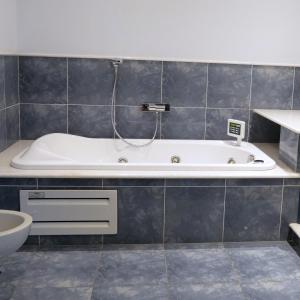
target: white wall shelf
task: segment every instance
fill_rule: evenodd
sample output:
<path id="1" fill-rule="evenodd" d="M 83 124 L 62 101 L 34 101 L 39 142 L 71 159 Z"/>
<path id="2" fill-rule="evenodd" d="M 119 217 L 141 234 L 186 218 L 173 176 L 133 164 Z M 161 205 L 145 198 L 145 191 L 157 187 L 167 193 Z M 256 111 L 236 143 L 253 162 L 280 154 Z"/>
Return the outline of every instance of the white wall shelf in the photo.
<path id="1" fill-rule="evenodd" d="M 300 110 L 283 110 L 263 109 L 255 109 L 254 112 L 275 123 L 292 131 L 295 133 L 300 134 Z"/>

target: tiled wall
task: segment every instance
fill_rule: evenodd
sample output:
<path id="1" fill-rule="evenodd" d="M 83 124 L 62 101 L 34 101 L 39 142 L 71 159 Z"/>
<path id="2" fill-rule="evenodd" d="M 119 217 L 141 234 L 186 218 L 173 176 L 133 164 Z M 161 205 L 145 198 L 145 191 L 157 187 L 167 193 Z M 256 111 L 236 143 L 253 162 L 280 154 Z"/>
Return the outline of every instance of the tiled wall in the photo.
<path id="1" fill-rule="evenodd" d="M 111 243 L 155 243 L 245 241 L 287 240 L 288 234 L 288 223 L 298 221 L 300 180 L 295 179 L 231 179 L 227 180 L 219 179 L 102 179 L 0 179 L 0 209 L 19 209 L 19 189 L 55 189 L 59 188 L 82 189 L 118 189 L 118 234 L 109 236 L 76 236 L 34 237 L 29 240 L 33 244 L 47 247 L 59 244 L 79 244 L 90 243 L 94 244 Z"/>
<path id="2" fill-rule="evenodd" d="M 12 56 L 0 56 L 0 152 L 19 139 L 19 108 L 18 81 L 18 57 Z"/>
<path id="3" fill-rule="evenodd" d="M 139 61 L 125 60 L 120 67 L 117 98 L 117 120 L 119 132 L 127 138 L 150 138 L 155 130 L 155 116 L 150 113 L 141 113 L 140 104 L 147 102 L 165 102 L 171 104 L 171 112 L 162 114 L 157 138 L 188 139 L 226 139 L 226 122 L 228 118 L 236 118 L 246 121 L 251 141 L 278 141 L 279 127 L 251 112 L 255 108 L 276 108 L 285 109 L 300 108 L 300 69 L 291 67 L 281 67 L 242 65 L 147 61 Z M 114 137 L 110 119 L 111 99 L 114 75 L 110 60 L 98 59 L 20 57 L 21 139 L 33 139 L 50 132 L 65 132 L 92 137 Z"/>

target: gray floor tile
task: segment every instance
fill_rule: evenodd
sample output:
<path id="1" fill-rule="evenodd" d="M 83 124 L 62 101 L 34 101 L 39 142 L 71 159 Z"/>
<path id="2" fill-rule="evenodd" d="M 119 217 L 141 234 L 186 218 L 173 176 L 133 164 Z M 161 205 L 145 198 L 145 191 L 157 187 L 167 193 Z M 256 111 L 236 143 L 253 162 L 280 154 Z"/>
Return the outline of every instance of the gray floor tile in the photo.
<path id="1" fill-rule="evenodd" d="M 17 286 L 41 288 L 46 286 L 51 287 L 85 287 L 92 286 L 94 281 L 99 263 L 99 253 L 90 251 L 88 252 L 80 251 L 74 251 L 70 252 L 39 252 L 34 255 L 30 255 L 30 253 L 18 253 L 5 264 L 4 265 L 5 271 L 4 275 L 7 281 L 9 280 Z"/>
<path id="2" fill-rule="evenodd" d="M 164 300 L 171 299 L 168 296 L 168 290 L 165 285 L 153 286 L 147 286 L 141 285 L 143 286 L 121 286 L 104 288 L 99 286 L 93 289 L 92 300 L 128 300 L 126 299 L 135 300 Z"/>
<path id="3" fill-rule="evenodd" d="M 276 282 L 263 282 L 259 283 L 247 284 L 242 285 L 242 288 L 245 294 L 252 300 L 300 300 L 300 280 L 290 280 L 292 281 Z"/>
<path id="4" fill-rule="evenodd" d="M 170 250 L 166 251 L 167 270 L 169 282 L 173 284 L 178 283 L 194 284 L 207 283 L 230 282 L 234 281 L 238 279 L 237 273 L 233 270 L 232 263 L 229 256 L 227 254 L 223 249 L 213 249 L 205 250 Z"/>
<path id="5" fill-rule="evenodd" d="M 96 286 L 109 284 L 111 286 L 140 285 L 153 285 L 162 284 L 167 282 L 164 251 L 154 250 L 145 250 L 143 251 L 106 251 L 102 253 L 100 265 L 97 278 L 95 282 Z"/>
<path id="6" fill-rule="evenodd" d="M 0 296 L 0 300 L 7 300 L 11 299 L 12 296 L 14 291 L 14 286 L 10 284 L 8 284 L 0 283 Z M 0 275 L 0 281 L 1 283 L 1 273 Z"/>
<path id="7" fill-rule="evenodd" d="M 208 286 L 207 284 L 203 285 L 185 285 L 171 286 L 170 299 L 177 300 L 246 300 L 239 285 L 240 284 L 230 284 L 219 283 L 213 284 Z"/>
<path id="8" fill-rule="evenodd" d="M 9 300 L 55 300 L 91 300 L 92 288 L 57 288 L 49 287 L 41 289 L 33 288 L 22 287 L 20 288 L 16 288 L 12 298 Z"/>
<path id="9" fill-rule="evenodd" d="M 237 248 L 228 250 L 233 260 L 235 266 L 239 271 L 242 282 L 274 281 L 280 281 L 297 278 L 300 278 L 300 260 L 298 256 L 290 251 L 274 247 L 270 247 L 268 248 L 255 248 L 249 249 Z"/>

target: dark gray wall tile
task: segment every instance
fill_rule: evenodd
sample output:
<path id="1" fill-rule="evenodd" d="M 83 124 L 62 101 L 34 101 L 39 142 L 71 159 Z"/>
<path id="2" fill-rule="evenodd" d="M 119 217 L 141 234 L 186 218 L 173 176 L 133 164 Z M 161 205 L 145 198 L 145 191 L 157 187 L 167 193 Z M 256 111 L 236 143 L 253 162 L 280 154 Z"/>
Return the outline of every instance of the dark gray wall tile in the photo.
<path id="1" fill-rule="evenodd" d="M 128 179 L 124 178 L 126 179 L 103 179 L 103 186 L 164 186 L 164 179 Z"/>
<path id="2" fill-rule="evenodd" d="M 0 187 L 0 209 L 13 210 L 18 211 L 20 210 L 19 191 L 22 188 L 18 187 Z"/>
<path id="3" fill-rule="evenodd" d="M 68 60 L 69 83 L 68 88 L 69 86 L 69 103 L 74 104 L 83 104 L 106 105 L 111 104 L 112 93 L 114 77 L 114 70 L 110 60 L 96 59 L 79 59 L 75 58 Z"/>
<path id="4" fill-rule="evenodd" d="M 15 105 L 6 109 L 6 120 L 7 140 L 7 146 L 8 146 L 16 142 L 20 137 L 19 131 L 20 127 L 20 123 L 19 114 L 20 107 L 19 105 Z"/>
<path id="5" fill-rule="evenodd" d="M 207 64 L 196 63 L 182 62 L 163 62 L 163 102 L 171 104 L 171 107 L 175 106 L 180 107 L 206 107 L 206 97 L 207 75 Z"/>
<path id="6" fill-rule="evenodd" d="M 226 191 L 225 225 L 224 237 L 224 241 L 241 241 L 274 240 L 278 240 L 279 236 L 280 211 L 281 203 L 282 187 L 277 187 L 272 186 L 268 187 L 228 187 Z"/>
<path id="7" fill-rule="evenodd" d="M 266 186 L 277 185 L 282 186 L 283 184 L 283 179 L 271 178 L 268 179 L 264 178 L 255 178 L 253 179 L 226 179 L 226 186 Z"/>
<path id="8" fill-rule="evenodd" d="M 0 178 L 0 186 L 31 186 L 36 187 L 37 182 L 36 179 L 30 178 Z"/>
<path id="9" fill-rule="evenodd" d="M 5 107 L 5 72 L 4 57 L 2 56 L 0 56 L 0 109 Z"/>
<path id="10" fill-rule="evenodd" d="M 286 109 L 291 109 L 293 87 L 293 81 L 294 69 L 291 67 L 283 67 L 261 66 L 253 66 L 252 89 L 251 108 Z"/>
<path id="11" fill-rule="evenodd" d="M 300 178 L 286 178 L 288 179 L 284 179 L 284 184 L 288 186 L 289 185 L 293 185 L 291 186 L 295 185 L 300 186 Z"/>
<path id="12" fill-rule="evenodd" d="M 104 243 L 162 243 L 163 239 L 163 220 L 164 212 L 163 214 L 164 204 L 164 187 L 124 187 L 120 188 L 117 188 L 118 192 L 118 235 L 104 236 Z"/>
<path id="13" fill-rule="evenodd" d="M 6 112 L 5 110 L 1 110 L 0 113 L 0 151 L 2 151 L 6 148 L 7 144 L 6 124 Z"/>
<path id="14" fill-rule="evenodd" d="M 245 139 L 246 141 L 248 137 L 248 124 L 249 114 L 248 110 L 244 109 L 207 109 L 206 114 L 206 134 L 205 139 L 212 140 L 230 140 L 235 139 L 227 135 L 227 120 L 231 118 L 241 120 L 246 122 Z"/>
<path id="15" fill-rule="evenodd" d="M 293 109 L 300 109 L 300 68 L 295 68 L 295 72 L 294 87 L 293 104 Z"/>
<path id="16" fill-rule="evenodd" d="M 39 188 L 44 187 L 96 187 L 101 187 L 102 185 L 102 179 L 90 178 L 39 178 L 38 180 L 38 184 Z"/>
<path id="17" fill-rule="evenodd" d="M 74 105 L 70 105 L 68 114 L 69 126 L 69 133 L 72 134 L 79 135 L 87 137 L 102 138 L 113 138 L 113 131 L 111 123 L 111 110 L 109 106 L 90 106 Z"/>
<path id="18" fill-rule="evenodd" d="M 224 204 L 224 188 L 220 187 L 194 187 L 192 188 L 179 187 L 175 188 L 166 188 L 165 204 L 166 208 L 165 217 L 165 242 L 169 243 L 180 242 L 215 242 L 222 241 L 223 216 Z"/>
<path id="19" fill-rule="evenodd" d="M 43 135 L 56 132 L 65 133 L 67 132 L 67 109 L 66 105 L 53 105 L 31 104 L 21 104 L 21 116 L 20 120 L 21 132 L 21 139 L 35 139 Z"/>
<path id="20" fill-rule="evenodd" d="M 40 247 L 45 249 L 58 248 L 62 246 L 90 246 L 96 246 L 100 247 L 102 243 L 102 235 L 64 235 L 57 235 L 53 236 L 40 236 Z"/>
<path id="21" fill-rule="evenodd" d="M 290 167 L 294 170 L 297 171 L 299 168 L 298 163 L 299 165 L 299 134 L 297 134 L 286 128 L 282 127 L 281 128 L 280 134 L 279 155 L 280 159 L 283 161 Z"/>
<path id="22" fill-rule="evenodd" d="M 16 56 L 7 56 L 3 59 L 5 59 L 5 94 L 6 106 L 10 106 L 18 103 L 19 102 L 18 91 L 18 57 Z"/>
<path id="23" fill-rule="evenodd" d="M 67 59 L 65 58 L 28 57 L 20 57 L 19 60 L 20 84 L 20 101 L 23 103 L 36 103 L 59 104 L 63 104 L 67 102 Z"/>
<path id="24" fill-rule="evenodd" d="M 127 138 L 131 138 L 148 139 L 152 138 L 155 132 L 156 124 L 156 118 L 157 120 L 157 132 L 156 137 L 159 137 L 160 127 L 159 116 L 157 117 L 155 113 L 149 112 L 142 112 L 140 107 L 118 106 L 120 107 L 116 107 L 116 125 L 118 131 L 122 137 Z"/>
<path id="25" fill-rule="evenodd" d="M 136 61 L 126 60 L 120 65 L 119 70 L 119 74 L 117 88 L 117 98 L 116 103 L 126 105 L 138 105 L 143 103 L 152 102 L 161 102 L 161 79 L 162 63 L 154 61 Z"/>
<path id="26" fill-rule="evenodd" d="M 279 142 L 280 132 L 280 126 L 277 124 L 251 111 L 250 118 L 249 142 L 264 143 L 277 143 Z"/>
<path id="27" fill-rule="evenodd" d="M 166 186 L 171 186 L 175 187 L 180 186 L 225 186 L 225 180 L 223 179 L 166 179 Z"/>
<path id="28" fill-rule="evenodd" d="M 161 124 L 161 138 L 168 139 L 204 139 L 205 123 L 205 108 L 171 108 L 171 111 L 163 114 Z"/>
<path id="29" fill-rule="evenodd" d="M 289 225 L 290 223 L 295 222 L 299 222 L 299 213 L 300 215 L 299 207 L 299 203 L 300 187 L 284 187 L 283 199 L 282 210 L 281 222 L 280 239 L 285 240 L 288 238 L 289 230 L 290 232 Z"/>
<path id="30" fill-rule="evenodd" d="M 247 65 L 240 65 L 218 64 L 209 64 L 208 71 L 208 86 L 207 103 L 208 107 L 217 108 L 248 108 L 250 99 L 251 71 L 251 66 Z"/>

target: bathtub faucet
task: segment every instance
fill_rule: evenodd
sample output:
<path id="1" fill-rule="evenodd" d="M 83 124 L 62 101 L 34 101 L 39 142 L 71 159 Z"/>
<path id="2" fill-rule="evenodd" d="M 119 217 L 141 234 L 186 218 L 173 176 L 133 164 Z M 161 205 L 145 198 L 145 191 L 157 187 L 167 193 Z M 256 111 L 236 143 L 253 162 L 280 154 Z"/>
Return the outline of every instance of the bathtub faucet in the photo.
<path id="1" fill-rule="evenodd" d="M 158 104 L 151 103 L 147 103 L 142 105 L 142 111 L 153 112 L 163 112 L 170 111 L 170 106 L 169 104 L 165 104 L 157 103 Z"/>

